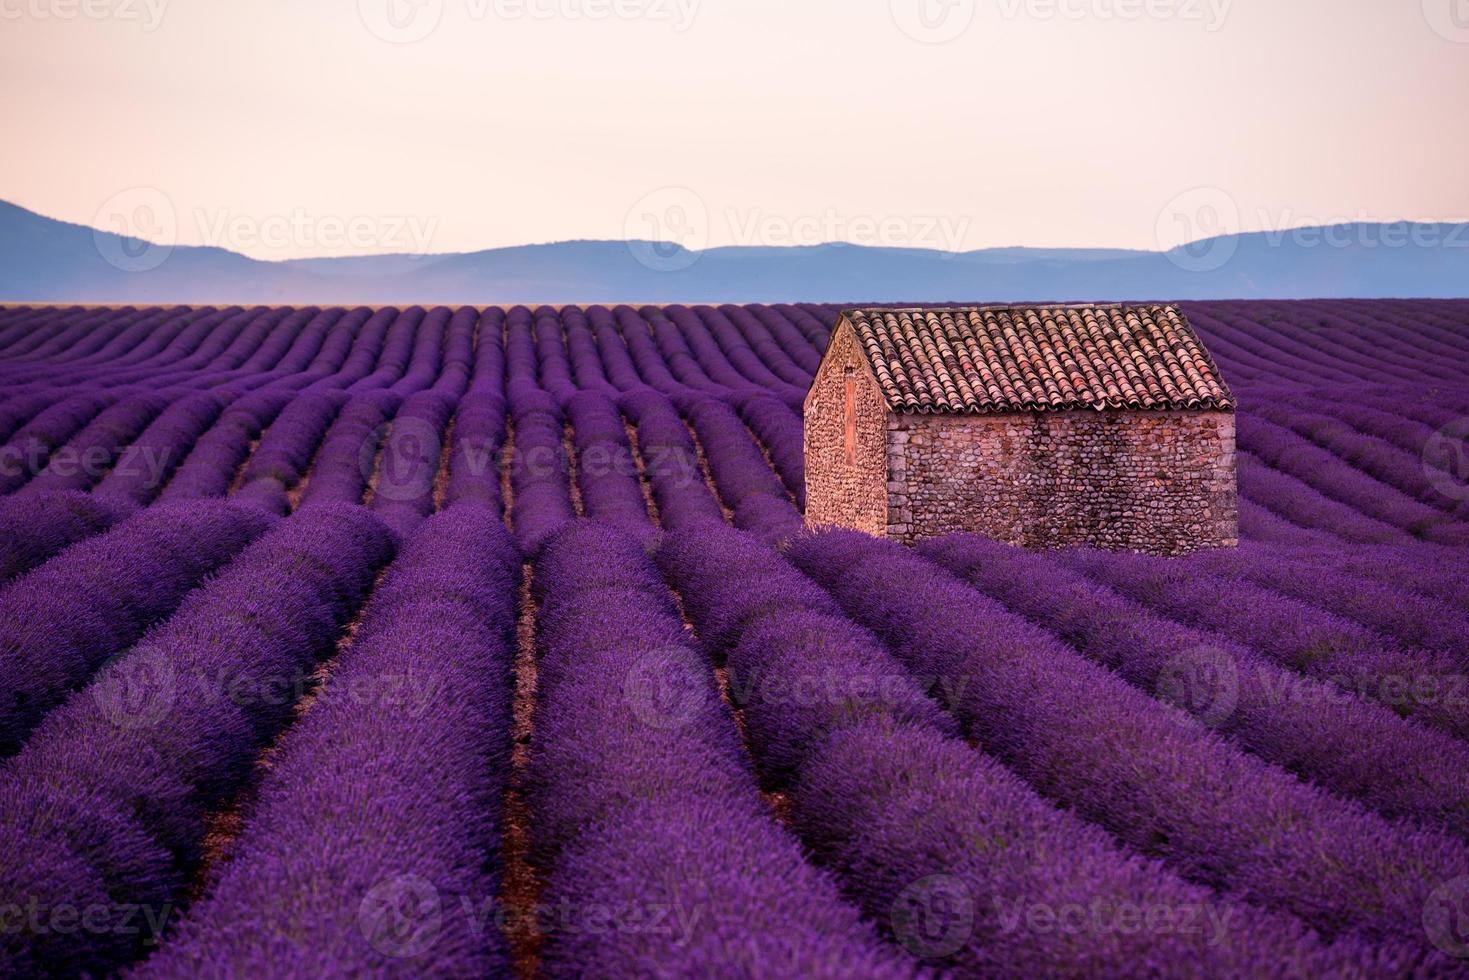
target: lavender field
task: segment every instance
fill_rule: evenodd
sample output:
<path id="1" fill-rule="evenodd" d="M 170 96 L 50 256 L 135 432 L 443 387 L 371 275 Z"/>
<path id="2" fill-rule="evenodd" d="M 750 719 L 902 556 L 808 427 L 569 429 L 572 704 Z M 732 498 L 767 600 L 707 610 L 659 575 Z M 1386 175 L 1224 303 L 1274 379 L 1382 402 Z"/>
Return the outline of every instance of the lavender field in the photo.
<path id="1" fill-rule="evenodd" d="M 1238 399 L 1241 547 L 1174 560 L 1086 551 L 1031 553 L 963 534 L 907 548 L 851 532 L 805 533 L 801 404 L 841 307 L 820 305 L 555 309 L 11 308 L 0 310 L 0 975 L 692 977 L 1469 977 L 1469 300 L 1184 303 Z"/>

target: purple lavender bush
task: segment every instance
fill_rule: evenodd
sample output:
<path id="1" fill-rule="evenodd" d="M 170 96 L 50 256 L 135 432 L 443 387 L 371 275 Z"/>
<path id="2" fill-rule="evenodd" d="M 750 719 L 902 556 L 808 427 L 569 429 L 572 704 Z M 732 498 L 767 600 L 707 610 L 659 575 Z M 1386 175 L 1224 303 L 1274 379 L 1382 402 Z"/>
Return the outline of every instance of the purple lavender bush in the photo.
<path id="1" fill-rule="evenodd" d="M 223 566 L 270 526 L 270 518 L 253 510 L 218 501 L 154 507 L 70 548 L 0 591 L 0 641 L 5 669 L 0 675 L 0 756 L 14 754 L 43 715 L 89 679 L 108 657 L 126 650 L 156 621 L 168 615 L 205 577 Z"/>
<path id="2" fill-rule="evenodd" d="M 197 864 L 208 827 L 203 817 L 248 777 L 260 750 L 291 718 L 316 661 L 334 649 L 336 638 L 392 550 L 391 533 L 362 508 L 327 505 L 282 522 L 245 551 L 228 571 L 189 598 L 172 617 L 111 663 L 78 695 L 48 716 L 0 777 L 0 888 L 45 913 L 4 938 L 7 975 L 15 964 L 59 965 L 86 954 L 94 969 L 115 966 L 138 951 L 143 936 L 96 930 L 64 935 L 43 927 L 65 908 L 79 908 L 99 880 L 111 901 L 160 909 L 178 901 L 185 874 Z M 74 874 L 44 875 L 48 868 L 74 868 Z"/>
<path id="3" fill-rule="evenodd" d="M 169 941 L 137 974 L 146 977 L 191 977 L 207 974 L 503 975 L 507 970 L 504 939 L 497 925 L 500 802 L 509 774 L 515 595 L 521 566 L 512 541 L 497 517 L 479 508 L 454 508 L 432 518 L 414 532 L 365 609 L 361 625 L 308 714 L 285 736 L 229 864 Z"/>
<path id="4" fill-rule="evenodd" d="M 833 532 L 798 541 L 789 552 L 798 566 L 835 594 L 849 615 L 881 636 L 912 671 L 964 686 L 952 709 L 970 735 L 1040 791 L 1194 880 L 1232 891 L 1252 903 L 1291 912 L 1330 937 L 1355 932 L 1373 938 L 1428 946 L 1422 927 L 1423 908 L 1435 889 L 1469 872 L 1469 851 L 1460 839 L 1405 821 L 1391 822 L 1245 754 L 1195 719 L 1148 696 L 938 568 L 896 546 L 851 532 Z"/>
<path id="5" fill-rule="evenodd" d="M 765 811 L 743 757 L 733 720 L 719 698 L 709 666 L 686 642 L 678 618 L 641 598 L 661 587 L 657 569 L 635 541 L 606 526 L 571 524 L 547 544 L 534 578 L 541 605 L 542 685 L 532 749 L 532 804 L 543 838 L 540 858 L 550 869 L 547 892 L 550 907 L 570 910 L 571 921 L 555 920 L 549 927 L 541 967 L 550 976 L 639 976 L 650 970 L 692 975 L 726 971 L 818 976 L 912 976 L 914 971 L 880 943 L 828 877 L 805 863 L 798 844 Z M 620 584 L 578 587 L 555 576 L 572 562 L 595 563 L 607 573 L 620 572 Z M 628 921 L 595 932 L 579 917 L 610 902 L 631 912 Z M 682 929 L 670 932 L 637 926 L 687 911 Z"/>

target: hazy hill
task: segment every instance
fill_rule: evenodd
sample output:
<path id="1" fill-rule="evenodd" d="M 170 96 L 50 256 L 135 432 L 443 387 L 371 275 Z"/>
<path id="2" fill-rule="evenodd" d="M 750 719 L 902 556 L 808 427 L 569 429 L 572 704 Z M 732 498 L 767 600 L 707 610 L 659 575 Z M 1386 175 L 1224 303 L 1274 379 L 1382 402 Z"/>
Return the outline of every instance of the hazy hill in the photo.
<path id="1" fill-rule="evenodd" d="M 716 248 L 697 254 L 647 243 L 576 241 L 421 257 L 401 255 L 263 262 L 218 248 L 182 247 L 165 250 L 0 203 L 0 301 L 134 302 L 429 303 L 854 301 L 863 299 L 950 300 L 1297 298 L 1322 297 L 1469 296 L 1469 225 L 1350 225 L 1282 234 L 1258 233 L 1209 240 L 1168 253 L 1115 250 L 1001 248 L 952 255 L 936 251 L 846 246 Z M 642 262 L 656 247 L 658 262 Z"/>

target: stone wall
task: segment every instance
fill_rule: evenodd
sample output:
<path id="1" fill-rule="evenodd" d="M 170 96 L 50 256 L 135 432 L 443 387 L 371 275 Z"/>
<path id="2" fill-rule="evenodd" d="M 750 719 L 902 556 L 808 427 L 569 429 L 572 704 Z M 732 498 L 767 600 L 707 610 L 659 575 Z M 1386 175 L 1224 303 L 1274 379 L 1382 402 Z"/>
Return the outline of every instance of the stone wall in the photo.
<path id="1" fill-rule="evenodd" d="M 836 331 L 805 404 L 805 464 L 808 526 L 846 526 L 877 535 L 886 534 L 888 519 L 886 484 L 886 403 L 852 329 L 844 323 Z M 851 443 L 849 447 L 848 382 L 851 386 Z"/>
<path id="2" fill-rule="evenodd" d="M 1234 416 L 1223 412 L 1103 412 L 1079 411 L 981 416 L 887 414 L 887 535 L 905 543 L 958 531 L 972 531 L 1031 549 L 1081 545 L 1175 555 L 1211 546 L 1233 546 L 1238 540 Z"/>

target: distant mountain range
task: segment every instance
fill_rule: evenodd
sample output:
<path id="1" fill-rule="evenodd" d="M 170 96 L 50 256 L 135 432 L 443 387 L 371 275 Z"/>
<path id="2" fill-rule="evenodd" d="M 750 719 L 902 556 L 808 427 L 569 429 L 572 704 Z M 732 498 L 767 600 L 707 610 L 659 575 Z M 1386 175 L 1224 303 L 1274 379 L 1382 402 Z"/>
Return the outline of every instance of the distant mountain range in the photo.
<path id="1" fill-rule="evenodd" d="M 960 253 L 834 244 L 809 247 L 726 247 L 694 253 L 646 242 L 576 241 L 417 257 L 398 255 L 265 262 L 219 248 L 158 246 L 46 217 L 0 201 L 0 302 L 483 304 L 508 303 L 614 302 L 963 301 L 1361 297 L 1469 297 L 1469 225 L 1345 225 L 1280 233 L 1251 233 L 1209 239 L 1165 253 L 1121 250 L 1002 248 Z"/>

